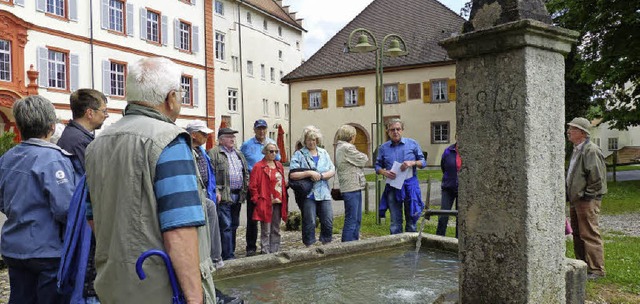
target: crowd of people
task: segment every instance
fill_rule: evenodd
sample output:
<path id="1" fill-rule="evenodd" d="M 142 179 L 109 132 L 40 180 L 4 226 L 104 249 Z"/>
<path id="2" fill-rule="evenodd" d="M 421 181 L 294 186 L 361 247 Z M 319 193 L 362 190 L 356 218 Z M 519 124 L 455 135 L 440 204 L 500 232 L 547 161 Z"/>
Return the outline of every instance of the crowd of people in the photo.
<path id="1" fill-rule="evenodd" d="M 173 297 L 166 266 L 161 259 L 152 258 L 144 264 L 145 280 L 138 279 L 135 265 L 139 255 L 150 249 L 163 249 L 171 259 L 179 287 L 186 303 L 242 303 L 239 299 L 226 296 L 214 287 L 213 272 L 235 256 L 237 232 L 242 205 L 247 205 L 246 255 L 275 253 L 281 249 L 280 223 L 288 217 L 288 183 L 300 185 L 292 188 L 302 216 L 302 241 L 308 248 L 319 240 L 323 245 L 333 241 L 332 179 L 336 175 L 344 204 L 345 216 L 341 242 L 359 240 L 362 215 L 362 190 L 366 184 L 363 168 L 370 159 L 355 147 L 356 129 L 345 124 L 338 129 L 334 163 L 324 146 L 322 132 L 314 126 L 305 127 L 291 159 L 289 177 L 285 174 L 278 145 L 266 136 L 267 122 L 261 119 L 254 121 L 254 136 L 236 148 L 236 130 L 221 127 L 217 133 L 217 146 L 206 152 L 204 147 L 213 130 L 201 121 L 192 121 L 184 129 L 176 125 L 184 93 L 180 84 L 181 72 L 176 64 L 164 58 L 146 58 L 129 65 L 126 82 L 127 102 L 123 117 L 94 137 L 94 131 L 100 128 L 108 116 L 106 95 L 91 89 L 80 89 L 70 95 L 70 105 L 73 116 L 56 144 L 50 142 L 56 123 L 55 110 L 51 102 L 40 96 L 29 96 L 14 103 L 13 112 L 23 141 L 0 158 L 0 209 L 8 218 L 2 230 L 1 255 L 8 266 L 11 290 L 9 303 L 166 303 Z M 588 141 L 588 127 L 582 119 L 570 123 L 568 135 L 576 147 L 568 172 L 567 187 L 577 257 L 586 260 L 591 274 L 604 275 L 602 244 L 597 225 L 597 212 L 607 184 L 602 182 L 602 156 L 598 148 Z M 390 210 L 390 233 L 416 232 L 416 222 L 424 209 L 416 169 L 427 167 L 425 157 L 417 141 L 403 136 L 404 124 L 400 119 L 391 119 L 386 126 L 388 141 L 379 146 L 374 164 L 376 172 L 390 180 L 409 169 L 411 174 L 398 185 L 387 184 L 381 197 L 380 212 L 383 217 Z M 463 164 L 456 143 L 444 150 L 441 166 L 444 176 L 442 187 L 442 209 L 451 209 L 458 192 L 457 174 Z M 447 218 L 439 219 L 437 234 L 445 235 Z M 316 219 L 320 225 L 320 236 L 316 237 Z M 256 247 L 259 226 L 261 248 Z"/>

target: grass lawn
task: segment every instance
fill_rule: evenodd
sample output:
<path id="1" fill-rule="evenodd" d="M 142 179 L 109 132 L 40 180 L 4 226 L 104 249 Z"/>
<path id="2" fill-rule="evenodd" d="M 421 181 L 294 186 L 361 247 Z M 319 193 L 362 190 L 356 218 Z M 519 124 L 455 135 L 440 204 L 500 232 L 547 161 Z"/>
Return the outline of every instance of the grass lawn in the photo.
<path id="1" fill-rule="evenodd" d="M 618 166 L 616 167 L 616 171 L 627 171 L 640 170 L 640 164 L 636 165 L 632 165 Z M 607 167 L 607 171 L 609 172 L 613 172 L 613 168 L 611 167 Z"/>
<path id="2" fill-rule="evenodd" d="M 608 192 L 603 199 L 601 212 L 604 214 L 614 214 L 635 213 L 640 212 L 640 181 L 623 181 L 619 182 L 608 182 Z"/>
<path id="3" fill-rule="evenodd" d="M 442 174 L 441 170 L 437 169 L 418 169 L 417 172 L 418 179 L 421 181 L 425 181 L 429 179 L 436 180 L 440 181 L 442 178 Z M 365 177 L 368 182 L 374 182 L 376 174 L 367 174 Z"/>

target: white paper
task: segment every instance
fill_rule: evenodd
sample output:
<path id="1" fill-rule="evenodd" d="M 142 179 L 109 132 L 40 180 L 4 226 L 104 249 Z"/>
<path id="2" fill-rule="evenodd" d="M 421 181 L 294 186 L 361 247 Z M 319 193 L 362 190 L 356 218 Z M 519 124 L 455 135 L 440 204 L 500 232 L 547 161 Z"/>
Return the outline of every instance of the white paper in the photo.
<path id="1" fill-rule="evenodd" d="M 401 163 L 394 161 L 394 162 L 390 171 L 395 173 L 396 176 L 395 179 L 391 179 L 387 178 L 386 183 L 390 185 L 392 187 L 397 189 L 401 189 L 403 184 L 405 180 L 412 177 L 413 176 L 413 172 L 412 168 L 408 167 L 405 171 L 401 171 L 401 169 L 402 163 Z"/>

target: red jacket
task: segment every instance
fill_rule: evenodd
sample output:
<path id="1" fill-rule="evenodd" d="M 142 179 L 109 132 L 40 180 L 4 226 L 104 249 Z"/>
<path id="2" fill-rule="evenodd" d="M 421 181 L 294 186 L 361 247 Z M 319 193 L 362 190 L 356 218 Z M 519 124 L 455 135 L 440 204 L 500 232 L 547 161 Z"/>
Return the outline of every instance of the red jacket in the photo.
<path id="1" fill-rule="evenodd" d="M 251 196 L 251 200 L 255 205 L 253 216 L 253 220 L 265 222 L 271 222 L 272 214 L 271 192 L 270 194 L 271 182 L 268 172 L 268 166 L 266 160 L 263 159 L 254 165 L 250 175 L 249 189 Z M 283 178 L 282 187 L 282 196 L 281 217 L 283 221 L 287 221 L 287 204 L 288 200 L 287 195 L 284 169 L 282 165 L 279 161 L 275 161 L 277 171 L 279 171 Z"/>

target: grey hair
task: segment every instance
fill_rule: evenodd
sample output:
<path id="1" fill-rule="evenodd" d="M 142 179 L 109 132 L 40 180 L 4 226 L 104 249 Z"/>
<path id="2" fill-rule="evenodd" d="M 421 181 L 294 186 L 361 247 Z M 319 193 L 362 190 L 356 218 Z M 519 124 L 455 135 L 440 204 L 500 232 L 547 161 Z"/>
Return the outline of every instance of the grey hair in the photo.
<path id="1" fill-rule="evenodd" d="M 404 122 L 399 118 L 393 118 L 389 120 L 388 121 L 385 126 L 387 131 L 388 129 L 389 131 L 390 126 L 394 124 L 399 123 L 401 124 L 401 128 L 404 129 Z"/>
<path id="2" fill-rule="evenodd" d="M 17 125 L 23 140 L 31 138 L 46 138 L 52 130 L 57 121 L 56 118 L 55 109 L 52 103 L 47 99 L 38 95 L 33 95 L 16 101 L 13 106 L 13 114 L 16 120 Z"/>
<path id="3" fill-rule="evenodd" d="M 181 80 L 182 72 L 179 66 L 168 59 L 160 57 L 154 57 L 150 58 L 143 58 L 128 66 L 128 74 L 126 80 L 126 98 L 129 103 L 134 102 L 142 102 L 154 106 L 162 104 L 166 99 L 168 94 L 173 90 L 179 90 L 181 87 Z"/>
<path id="4" fill-rule="evenodd" d="M 275 148 L 279 150 L 276 144 L 269 142 L 271 143 L 267 143 L 262 149 L 262 153 L 263 155 L 267 155 L 268 151 L 268 147 L 270 146 L 274 146 Z"/>
<path id="5" fill-rule="evenodd" d="M 318 146 L 322 146 L 322 141 L 323 137 L 321 131 L 320 133 L 320 129 L 314 126 L 311 125 L 304 128 L 300 142 L 301 141 L 302 145 L 305 146 L 306 139 L 311 138 L 317 139 L 316 140 L 316 145 Z"/>
<path id="6" fill-rule="evenodd" d="M 354 126 L 348 125 L 345 124 L 340 127 L 337 132 L 337 140 L 348 142 L 354 137 L 356 136 L 356 130 Z"/>

